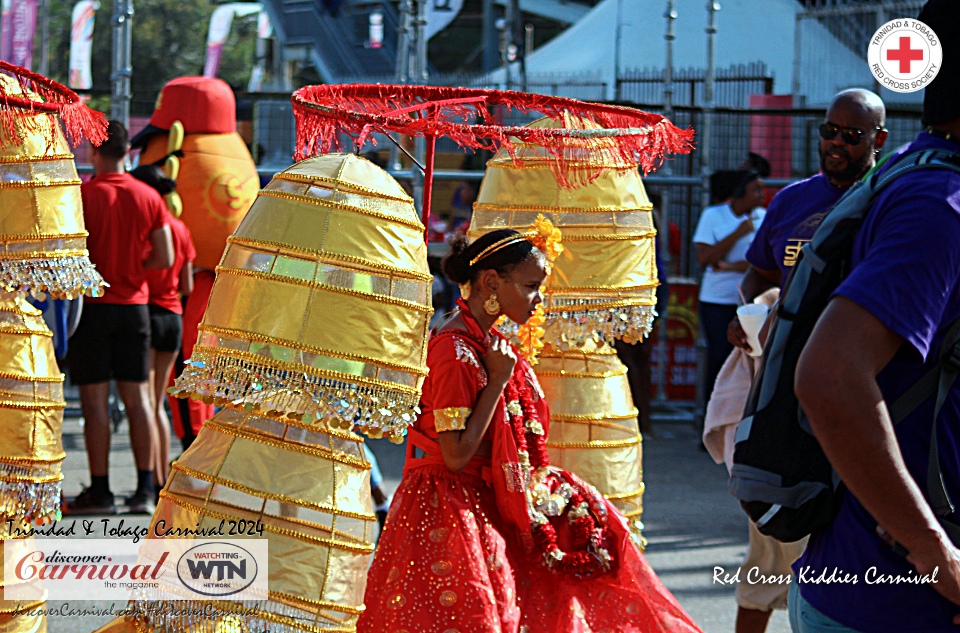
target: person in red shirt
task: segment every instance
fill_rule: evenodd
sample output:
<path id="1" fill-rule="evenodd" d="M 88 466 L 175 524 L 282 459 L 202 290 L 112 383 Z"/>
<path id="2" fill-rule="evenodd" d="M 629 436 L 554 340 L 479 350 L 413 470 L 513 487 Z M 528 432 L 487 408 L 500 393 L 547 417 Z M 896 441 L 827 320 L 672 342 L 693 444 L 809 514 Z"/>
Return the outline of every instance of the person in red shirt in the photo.
<path id="1" fill-rule="evenodd" d="M 165 484 L 169 473 L 171 426 L 165 407 L 165 390 L 182 345 L 183 330 L 181 297 L 189 296 L 193 290 L 193 262 L 197 255 L 189 229 L 182 221 L 168 212 L 167 217 L 173 239 L 174 251 L 174 262 L 172 268 L 146 271 L 149 290 L 148 306 L 151 328 L 150 370 L 151 401 L 159 442 L 154 454 L 154 483 L 158 490 Z M 131 171 L 131 175 L 156 189 L 163 196 L 175 190 L 176 182 L 165 175 L 158 162 L 139 166 Z"/>
<path id="2" fill-rule="evenodd" d="M 86 299 L 78 327 L 70 340 L 68 362 L 72 383 L 79 385 L 82 411 L 85 419 L 84 433 L 92 484 L 67 505 L 66 512 L 73 514 L 111 514 L 117 511 L 108 478 L 111 426 L 108 411 L 109 383 L 114 379 L 127 413 L 131 443 L 138 471 L 137 489 L 129 504 L 131 513 L 152 513 L 155 508 L 152 459 L 156 439 L 148 380 L 150 335 L 146 270 L 169 268 L 174 262 L 173 243 L 163 200 L 157 192 L 125 172 L 125 160 L 129 147 L 127 131 L 120 122 L 110 121 L 107 140 L 91 154 L 96 176 L 81 188 L 89 256 L 109 286 L 102 297 Z"/>

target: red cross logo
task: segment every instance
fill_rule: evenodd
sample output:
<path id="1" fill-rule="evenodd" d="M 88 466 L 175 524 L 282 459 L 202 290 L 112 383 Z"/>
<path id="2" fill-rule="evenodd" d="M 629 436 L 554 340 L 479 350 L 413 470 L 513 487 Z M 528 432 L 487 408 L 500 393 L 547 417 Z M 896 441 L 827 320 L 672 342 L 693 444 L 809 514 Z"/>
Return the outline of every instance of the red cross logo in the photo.
<path id="1" fill-rule="evenodd" d="M 922 61 L 924 57 L 924 53 L 923 49 L 911 49 L 910 44 L 911 37 L 907 36 L 903 36 L 899 38 L 899 49 L 891 49 L 887 51 L 887 57 L 888 61 L 895 61 L 899 62 L 899 73 L 906 74 L 910 74 L 911 61 Z"/>

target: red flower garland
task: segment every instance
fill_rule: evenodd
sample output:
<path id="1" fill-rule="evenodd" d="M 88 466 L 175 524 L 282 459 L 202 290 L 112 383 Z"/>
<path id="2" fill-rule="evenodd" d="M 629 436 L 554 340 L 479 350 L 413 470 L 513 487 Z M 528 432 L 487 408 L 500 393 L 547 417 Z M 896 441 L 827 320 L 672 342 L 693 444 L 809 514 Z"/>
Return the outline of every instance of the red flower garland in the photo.
<path id="1" fill-rule="evenodd" d="M 507 404 L 506 412 L 523 465 L 525 453 L 529 457 L 528 469 L 528 512 L 539 514 L 539 521 L 531 516 L 531 531 L 538 560 L 557 573 L 586 576 L 610 569 L 613 562 L 613 555 L 603 547 L 611 541 L 605 504 L 597 492 L 566 471 L 551 469 L 540 479 L 551 463 L 546 448 L 547 435 L 528 431 L 526 420 L 539 421 L 531 387 L 522 371 L 515 370 L 504 389 L 503 396 Z M 536 478 L 554 493 L 566 485 L 572 492 L 559 516 L 545 517 L 534 508 L 530 499 L 530 479 Z M 566 519 L 569 526 L 569 541 L 575 550 L 566 552 L 560 548 L 555 524 Z M 480 328 L 465 302 L 461 298 L 458 302 L 465 325 Z M 586 504 L 586 513 L 580 509 L 582 504 Z M 571 515 L 573 509 L 581 515 Z"/>

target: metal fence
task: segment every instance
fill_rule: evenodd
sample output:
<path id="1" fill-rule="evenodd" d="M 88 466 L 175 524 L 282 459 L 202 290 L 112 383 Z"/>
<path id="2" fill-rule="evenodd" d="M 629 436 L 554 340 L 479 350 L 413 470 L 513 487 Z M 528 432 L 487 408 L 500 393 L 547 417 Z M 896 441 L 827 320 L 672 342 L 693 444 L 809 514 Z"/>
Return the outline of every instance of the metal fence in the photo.
<path id="1" fill-rule="evenodd" d="M 772 94 L 774 79 L 763 62 L 717 69 L 715 73 L 714 101 L 717 106 L 745 108 L 749 106 L 750 94 Z M 635 103 L 664 103 L 664 72 L 662 68 L 625 70 L 617 80 L 617 100 Z M 673 70 L 673 103 L 691 106 L 704 106 L 703 102 L 706 73 L 705 69 L 690 68 Z"/>

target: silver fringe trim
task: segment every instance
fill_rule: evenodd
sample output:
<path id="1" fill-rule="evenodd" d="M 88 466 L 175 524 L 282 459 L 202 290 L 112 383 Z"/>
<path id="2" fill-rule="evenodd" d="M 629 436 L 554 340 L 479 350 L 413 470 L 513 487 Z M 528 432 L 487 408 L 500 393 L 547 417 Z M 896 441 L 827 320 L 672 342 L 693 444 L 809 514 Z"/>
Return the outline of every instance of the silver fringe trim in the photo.
<path id="1" fill-rule="evenodd" d="M 48 294 L 55 299 L 72 299 L 82 295 L 98 297 L 103 295 L 103 289 L 107 285 L 88 257 L 29 258 L 30 253 L 24 253 L 25 259 L 0 259 L 0 288 L 9 293 L 16 293 L 23 297 L 31 295 L 41 300 L 45 299 Z"/>

